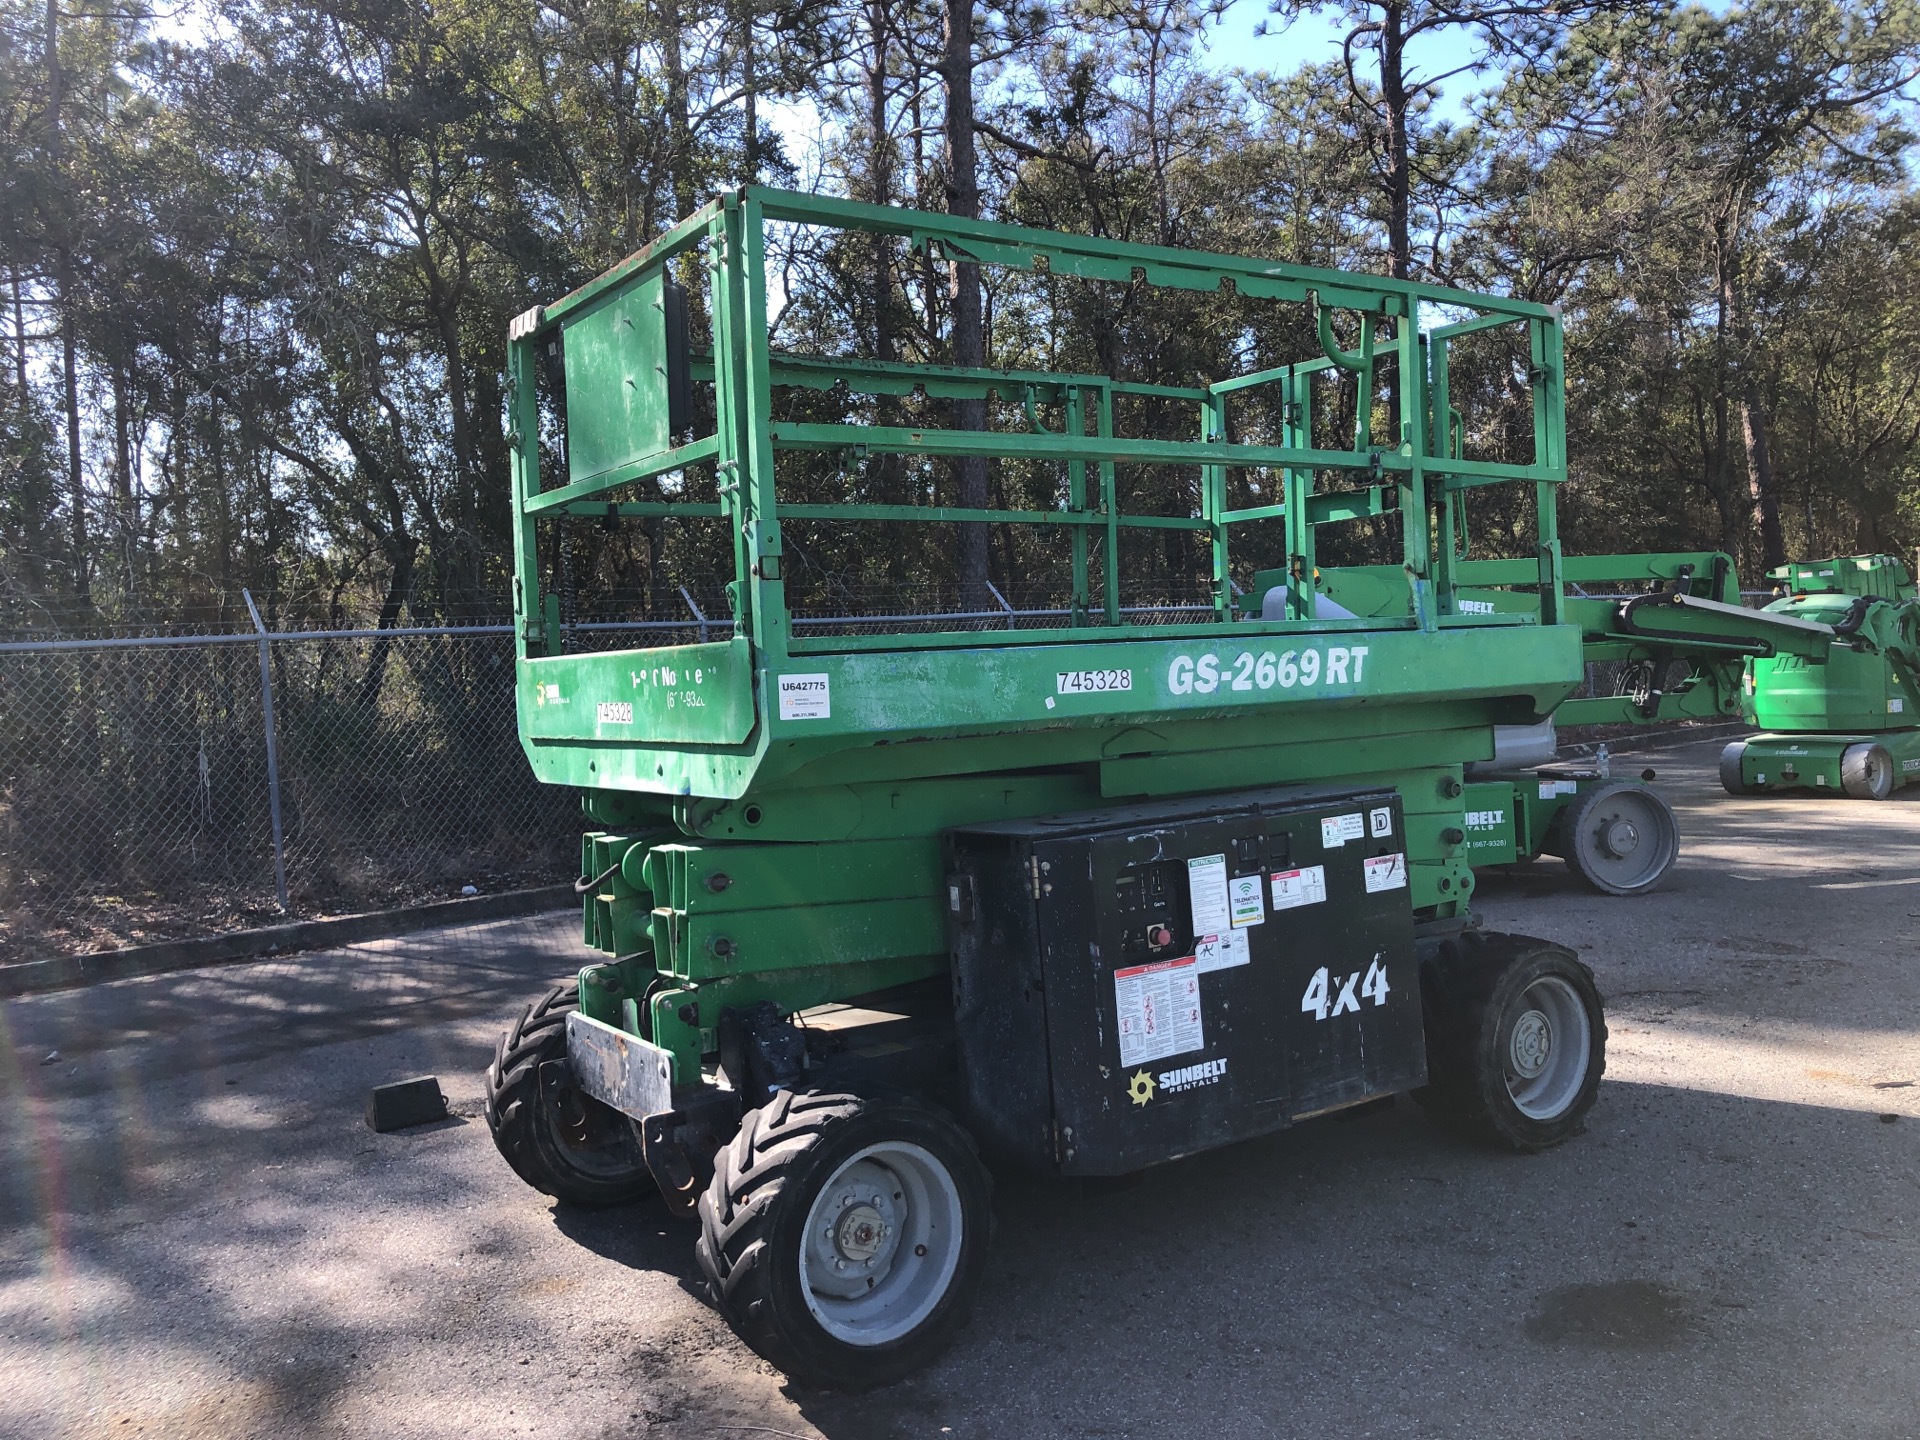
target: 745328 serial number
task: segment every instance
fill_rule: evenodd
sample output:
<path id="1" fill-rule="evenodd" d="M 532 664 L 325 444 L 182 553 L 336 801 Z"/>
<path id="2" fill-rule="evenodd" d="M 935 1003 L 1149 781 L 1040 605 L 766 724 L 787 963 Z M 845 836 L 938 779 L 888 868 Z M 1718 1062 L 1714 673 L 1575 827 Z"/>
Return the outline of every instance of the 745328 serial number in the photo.
<path id="1" fill-rule="evenodd" d="M 1129 669 L 1097 669 L 1056 672 L 1056 694 L 1075 694 L 1131 691 L 1133 687 L 1133 671 Z"/>

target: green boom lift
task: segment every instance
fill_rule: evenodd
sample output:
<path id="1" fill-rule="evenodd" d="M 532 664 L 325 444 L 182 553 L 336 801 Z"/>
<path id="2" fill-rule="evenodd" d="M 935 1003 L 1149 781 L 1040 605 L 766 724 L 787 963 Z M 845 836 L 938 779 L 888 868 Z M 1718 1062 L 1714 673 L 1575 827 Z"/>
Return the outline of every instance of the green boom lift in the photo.
<path id="1" fill-rule="evenodd" d="M 1784 566 L 1768 573 L 1782 594 L 1762 612 L 1802 626 L 1828 642 L 1817 652 L 1755 656 L 1747 662 L 1742 713 L 1764 732 L 1729 745 L 1721 754 L 1720 777 L 1729 794 L 1745 795 L 1790 788 L 1836 789 L 1856 798 L 1881 800 L 1920 778 L 1920 605 L 1912 578 L 1901 560 L 1887 555 L 1858 555 Z"/>
<path id="2" fill-rule="evenodd" d="M 1911 729 L 1916 623 L 1912 584 L 1900 562 L 1887 556 L 1857 557 L 1786 567 L 1768 575 L 1788 594 L 1763 610 L 1744 608 L 1730 555 L 1718 552 L 1564 558 L 1562 615 L 1581 629 L 1585 661 L 1618 672 L 1615 694 L 1571 697 L 1535 727 L 1497 728 L 1494 762 L 1467 766 L 1470 858 L 1481 867 L 1528 861 L 1542 853 L 1560 856 L 1592 888 L 1614 895 L 1641 895 L 1659 886 L 1678 855 L 1678 825 L 1665 801 L 1645 784 L 1551 763 L 1556 725 L 1651 724 L 1738 717 L 1783 731 L 1733 743 L 1722 753 L 1722 781 L 1734 794 L 1792 785 L 1828 786 L 1878 798 L 1920 773 L 1920 733 Z M 1526 563 L 1455 555 L 1455 605 L 1469 613 L 1540 614 Z M 1319 574 L 1322 609 L 1389 618 L 1408 613 L 1404 582 L 1394 566 L 1330 569 Z M 1260 572 L 1250 592 L 1270 608 L 1280 572 Z M 1447 530 L 1465 531 L 1464 499 L 1455 498 Z"/>
<path id="3" fill-rule="evenodd" d="M 529 1185 L 573 1203 L 609 1203 L 651 1191 L 700 1222 L 696 1253 L 718 1306 L 752 1346 L 799 1379 L 843 1386 L 878 1384 L 923 1364 L 960 1327 L 979 1281 L 991 1215 L 982 1152 L 1055 1175 L 1113 1176 L 1403 1092 L 1452 1129 L 1528 1151 L 1567 1139 L 1595 1101 L 1606 1029 L 1592 974 L 1562 945 L 1483 930 L 1472 919 L 1477 820 L 1506 809 L 1508 848 L 1537 847 L 1596 786 L 1546 793 L 1535 772 L 1480 773 L 1582 688 L 1586 649 L 1619 626 L 1567 592 L 1582 563 L 1626 570 L 1715 618 L 1731 572 L 1678 557 L 1564 560 L 1556 532 L 1555 490 L 1566 477 L 1561 318 L 1523 300 L 748 188 L 722 196 L 598 280 L 513 322 L 509 347 L 519 731 L 536 775 L 583 792 L 583 940 L 601 955 L 507 1032 L 487 1079 L 487 1118 L 504 1156 Z M 770 343 L 769 300 L 789 300 L 768 235 L 908 248 L 929 276 L 963 263 L 1067 281 L 1233 294 L 1301 318 L 1313 350 L 1281 366 L 1179 387 L 1086 373 L 976 369 L 781 352 Z M 792 606 L 807 526 L 990 526 L 1057 547 L 1070 593 L 1050 624 L 993 631 L 893 616 L 858 626 L 815 624 Z M 580 650 L 553 537 L 569 524 L 713 527 L 730 576 L 721 638 L 642 649 Z M 931 486 L 821 493 L 823 462 L 850 476 L 885 455 L 924 478 L 961 456 L 1053 477 L 1045 503 L 993 509 L 940 503 Z M 1189 622 L 1144 624 L 1120 598 L 1131 548 L 1181 543 L 1211 563 L 1212 604 Z M 1510 358 L 1493 390 L 1525 402 L 1500 459 L 1465 453 L 1465 355 L 1492 338 Z M 1502 488 L 1530 509 L 1531 552 L 1514 561 L 1462 561 L 1465 498 Z M 1315 582 L 1318 531 L 1362 526 L 1396 555 L 1379 580 L 1392 603 L 1342 605 L 1367 577 Z M 1127 508 L 1123 472 L 1185 466 L 1195 502 L 1170 514 Z M 1235 605 L 1231 551 L 1262 533 L 1286 560 L 1254 611 Z M 908 396 L 997 405 L 985 429 L 882 423 Z M 700 275 L 711 345 L 694 354 L 685 279 Z M 1237 426 L 1255 404 L 1279 421 L 1252 435 Z M 1169 437 L 1141 417 L 1191 416 Z"/>

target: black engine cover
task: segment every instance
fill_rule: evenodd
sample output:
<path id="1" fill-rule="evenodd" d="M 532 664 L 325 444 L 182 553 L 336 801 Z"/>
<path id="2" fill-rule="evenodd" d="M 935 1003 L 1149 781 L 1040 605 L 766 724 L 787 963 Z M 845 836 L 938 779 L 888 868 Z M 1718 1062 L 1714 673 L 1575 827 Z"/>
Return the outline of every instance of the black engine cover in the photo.
<path id="1" fill-rule="evenodd" d="M 1114 1175 L 1283 1128 L 1301 1118 L 1425 1083 L 1426 1059 L 1401 810 L 1397 791 L 1290 787 L 960 829 L 946 837 L 953 981 L 964 1101 L 981 1136 L 1027 1164 L 1065 1174 Z"/>

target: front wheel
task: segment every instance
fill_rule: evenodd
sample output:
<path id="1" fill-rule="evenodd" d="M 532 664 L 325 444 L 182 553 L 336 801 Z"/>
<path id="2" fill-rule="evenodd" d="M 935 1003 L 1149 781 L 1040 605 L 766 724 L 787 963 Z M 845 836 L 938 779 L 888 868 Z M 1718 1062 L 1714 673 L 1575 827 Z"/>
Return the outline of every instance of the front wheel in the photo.
<path id="1" fill-rule="evenodd" d="M 1871 742 L 1849 746 L 1841 755 L 1842 788 L 1846 794 L 1854 798 L 1880 800 L 1888 799 L 1894 790 L 1894 767 L 1891 755 L 1885 747 Z"/>
<path id="2" fill-rule="evenodd" d="M 698 1205 L 701 1232 L 695 1250 L 715 1302 L 739 1335 L 759 1354 L 800 1382 L 845 1390 L 866 1389 L 902 1378 L 936 1358 L 963 1324 L 980 1281 L 991 1226 L 990 1181 L 968 1134 L 939 1111 L 907 1099 L 871 1100 L 844 1094 L 780 1092 L 768 1105 L 747 1113 L 733 1142 L 716 1157 L 715 1177 Z"/>
<path id="3" fill-rule="evenodd" d="M 1606 1028 L 1601 998 L 1590 969 L 1562 947 L 1517 936 L 1467 935 L 1447 943 L 1422 969 L 1430 1084 L 1417 1096 L 1436 1120 L 1471 1136 L 1516 1149 L 1536 1151 L 1556 1145 L 1574 1133 L 1594 1104 L 1605 1065 Z"/>
<path id="4" fill-rule="evenodd" d="M 1665 800 L 1646 786 L 1623 781 L 1599 784 L 1575 800 L 1562 816 L 1560 846 L 1569 865 L 1592 888 L 1604 894 L 1623 896 L 1645 894 L 1659 887 L 1676 862 L 1679 847 L 1677 819 Z"/>
<path id="5" fill-rule="evenodd" d="M 1719 760 L 1719 778 L 1727 793 L 1736 796 L 1743 796 L 1758 793 L 1758 788 L 1748 783 L 1744 777 L 1743 759 L 1747 744 L 1743 741 L 1735 741 L 1724 747 Z"/>
<path id="6" fill-rule="evenodd" d="M 532 1188 L 567 1202 L 584 1206 L 607 1206 L 653 1192 L 656 1188 L 643 1158 L 634 1127 L 626 1117 L 580 1090 L 573 1082 L 567 1052 L 567 1016 L 578 1008 L 577 985 L 559 987 L 529 1006 L 502 1037 L 484 1080 L 485 1117 L 497 1147 L 516 1174 Z"/>

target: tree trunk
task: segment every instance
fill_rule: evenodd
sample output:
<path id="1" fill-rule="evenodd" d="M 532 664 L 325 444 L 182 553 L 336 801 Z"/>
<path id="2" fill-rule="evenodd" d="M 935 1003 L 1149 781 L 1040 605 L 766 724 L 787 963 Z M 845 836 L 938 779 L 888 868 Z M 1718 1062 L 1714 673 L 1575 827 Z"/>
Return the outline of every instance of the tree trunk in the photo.
<path id="1" fill-rule="evenodd" d="M 10 276 L 14 334 L 15 338 L 15 362 L 18 406 L 23 419 L 30 413 L 30 396 L 28 370 L 27 342 L 21 286 L 18 271 L 14 269 Z"/>
<path id="2" fill-rule="evenodd" d="M 894 202 L 894 154 L 889 131 L 887 107 L 889 70 L 890 20 L 886 0 L 869 0 L 867 17 L 873 57 L 866 77 L 869 140 L 867 198 L 874 205 L 887 206 Z M 870 237 L 871 282 L 875 317 L 875 359 L 888 363 L 897 358 L 893 321 L 891 240 L 887 236 L 875 234 Z"/>
<path id="3" fill-rule="evenodd" d="M 395 628 L 410 591 L 417 557 L 418 542 L 401 531 L 384 538 L 384 546 L 392 567 L 375 628 L 383 632 Z M 378 703 L 390 654 L 391 641 L 381 636 L 372 642 L 357 692 L 357 703 L 364 710 L 372 710 Z"/>
<path id="4" fill-rule="evenodd" d="M 943 65 L 946 92 L 945 125 L 948 212 L 955 217 L 978 220 L 980 207 L 973 87 L 973 0 L 947 0 Z M 986 362 L 979 269 L 973 262 L 955 259 L 950 262 L 951 336 L 952 363 L 961 367 L 983 367 Z M 961 525 L 960 584 L 963 609 L 988 609 L 989 533 L 984 523 Z M 962 508 L 986 509 L 988 493 L 988 465 L 984 456 L 957 458 L 954 472 Z M 957 430 L 985 431 L 988 409 L 983 397 L 953 400 L 953 423 Z"/>
<path id="5" fill-rule="evenodd" d="M 759 137 L 757 103 L 758 82 L 754 34 L 755 0 L 741 0 L 741 33 L 743 124 L 743 170 L 746 183 L 757 183 L 759 178 Z"/>
<path id="6" fill-rule="evenodd" d="M 45 477 L 38 462 L 22 453 L 21 552 L 19 556 L 20 574 L 29 592 L 38 596 L 46 591 L 46 547 L 44 522 L 53 502 L 40 483 Z M 12 320 L 15 338 L 16 401 L 23 445 L 38 432 L 32 422 L 34 409 L 29 384 L 26 331 L 20 279 L 17 270 L 11 273 Z"/>
<path id="7" fill-rule="evenodd" d="M 90 601 L 89 538 L 81 455 L 77 378 L 77 343 L 73 312 L 74 263 L 70 241 L 71 215 L 63 203 L 55 222 L 58 238 L 55 249 L 55 302 L 60 318 L 63 395 L 65 408 L 71 538 L 73 553 L 72 586 L 77 599 Z M 48 78 L 46 137 L 49 166 L 57 189 L 60 185 L 63 157 L 62 108 L 64 100 L 64 75 L 59 56 L 57 0 L 46 0 L 44 54 Z"/>
<path id="8" fill-rule="evenodd" d="M 1409 279 L 1411 263 L 1410 220 L 1410 146 L 1408 136 L 1408 100 L 1405 69 L 1404 9 L 1400 2 L 1383 5 L 1379 46 L 1382 99 L 1386 110 L 1388 151 L 1385 184 L 1389 206 L 1389 273 L 1394 279 Z"/>
<path id="9" fill-rule="evenodd" d="M 1737 408 L 1746 475 L 1745 491 L 1750 522 L 1759 540 L 1764 569 L 1786 564 L 1784 540 L 1767 432 L 1768 416 L 1753 373 L 1755 343 L 1747 317 L 1740 283 L 1741 257 L 1738 247 L 1738 216 L 1722 216 L 1715 225 L 1719 320 L 1718 335 L 1721 350 L 1719 410 L 1722 414 L 1728 490 L 1736 490 L 1731 457 L 1733 412 Z"/>
<path id="10" fill-rule="evenodd" d="M 872 56 L 865 79 L 869 135 L 865 197 L 873 204 L 887 206 L 895 203 L 895 154 L 888 121 L 889 58 L 892 36 L 892 18 L 888 0 L 867 0 L 866 17 Z M 874 359 L 888 363 L 898 358 L 898 316 L 894 298 L 893 243 L 889 236 L 874 234 L 869 237 L 869 287 L 873 309 Z M 880 503 L 905 503 L 905 465 L 901 455 L 888 453 L 873 457 L 872 489 Z M 887 567 L 890 580 L 899 584 L 913 559 L 906 545 L 888 546 Z M 882 427 L 898 423 L 899 403 L 893 397 L 881 396 L 875 399 L 875 419 Z"/>
<path id="11" fill-rule="evenodd" d="M 112 375 L 114 415 L 115 468 L 114 473 L 116 542 L 122 561 L 123 589 L 129 596 L 137 590 L 136 550 L 140 523 L 134 488 L 130 390 L 131 386 L 127 364 L 115 364 Z"/>
<path id="12" fill-rule="evenodd" d="M 665 70 L 670 182 L 676 213 L 667 219 L 669 225 L 678 223 L 696 208 L 692 173 L 688 86 L 682 50 L 682 18 L 678 4 L 670 3 L 662 8 L 663 66 Z"/>
<path id="13" fill-rule="evenodd" d="M 1747 463 L 1748 491 L 1751 500 L 1753 522 L 1760 538 L 1764 568 L 1770 569 L 1787 564 L 1782 526 L 1767 434 L 1768 416 L 1756 385 L 1749 377 L 1744 383 L 1740 406 Z"/>

